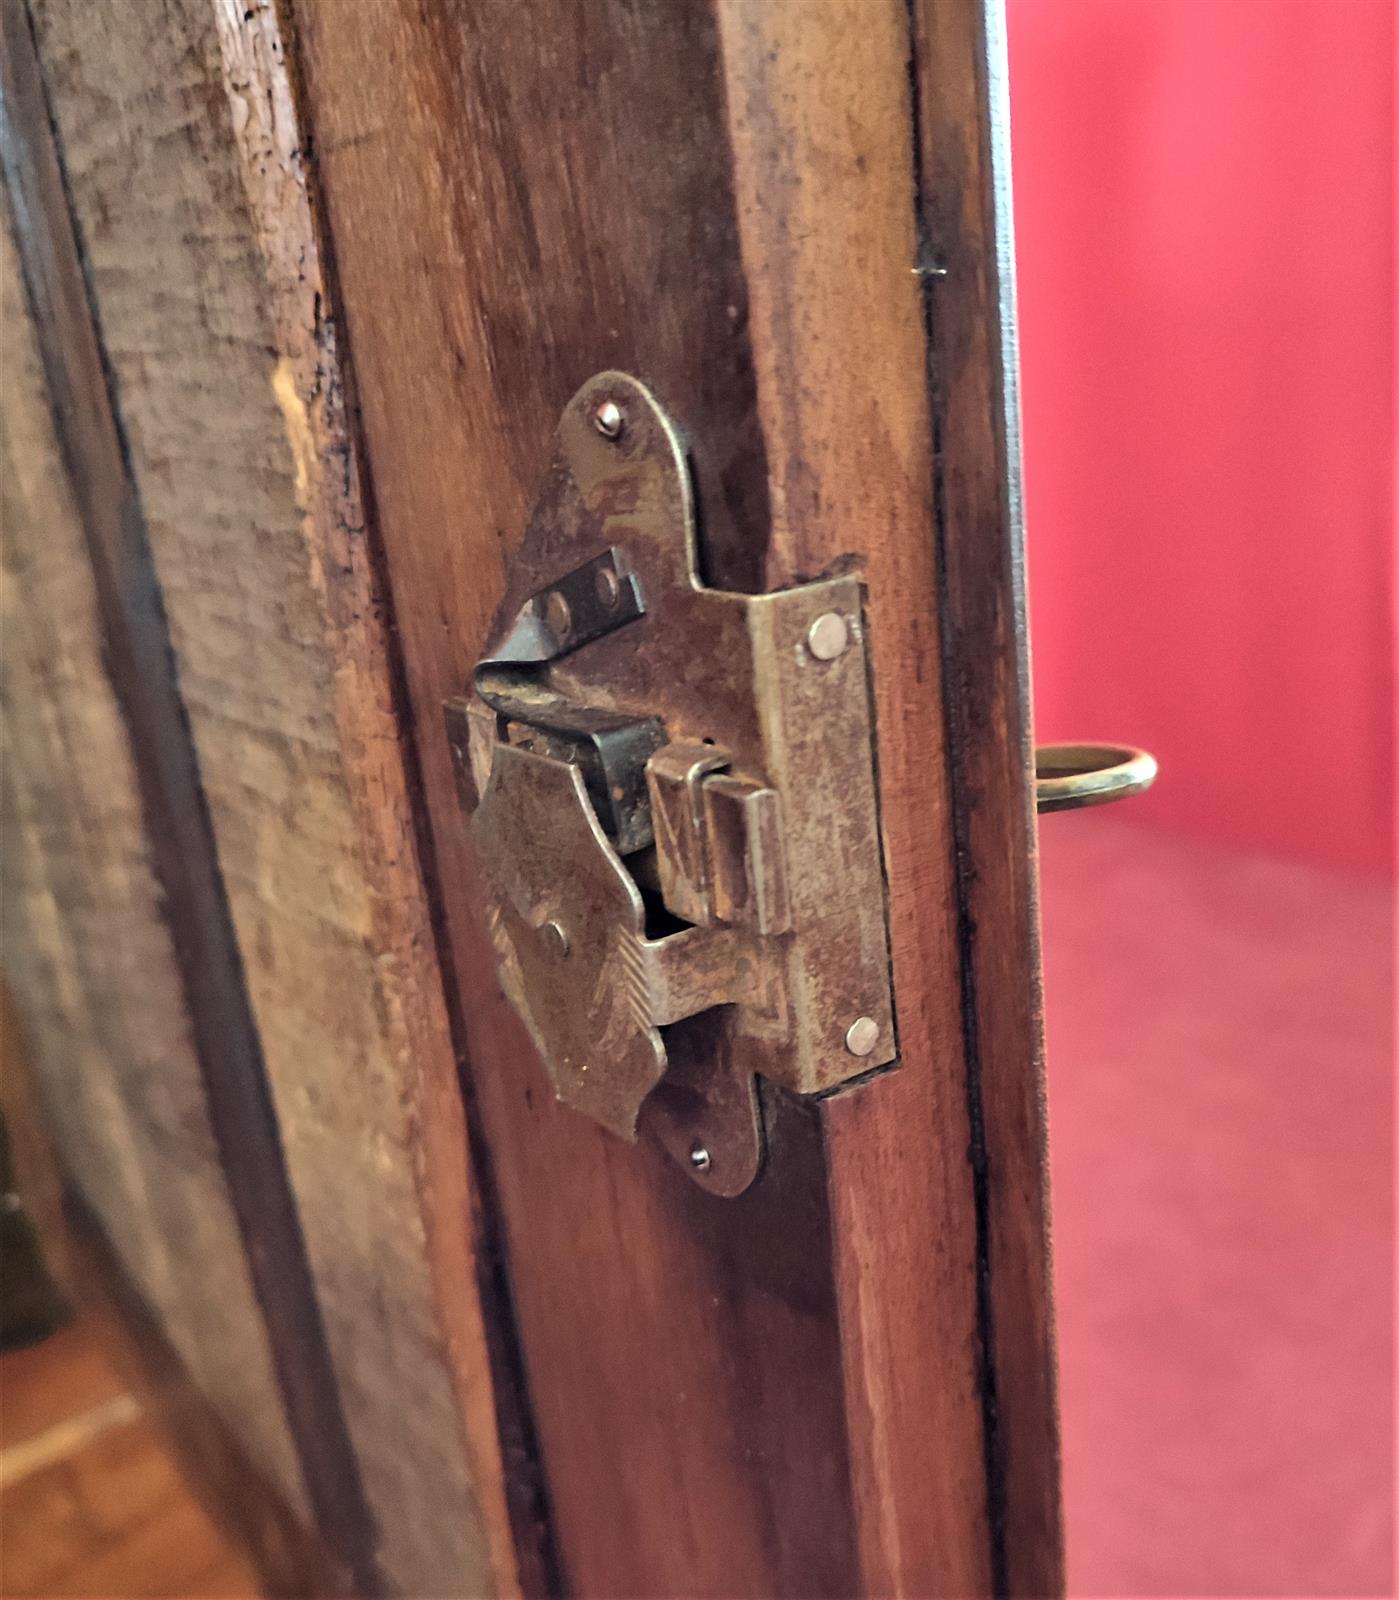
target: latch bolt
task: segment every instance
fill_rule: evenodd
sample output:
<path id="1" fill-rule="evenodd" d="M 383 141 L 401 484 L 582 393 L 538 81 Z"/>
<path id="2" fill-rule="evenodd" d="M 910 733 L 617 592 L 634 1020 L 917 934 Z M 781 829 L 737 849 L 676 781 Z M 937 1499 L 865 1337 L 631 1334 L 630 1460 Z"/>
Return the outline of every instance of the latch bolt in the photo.
<path id="1" fill-rule="evenodd" d="M 556 454 L 519 550 L 470 696 L 448 702 L 447 726 L 490 895 L 488 916 L 505 990 L 528 1027 L 558 1097 L 627 1139 L 648 1125 L 695 1180 L 718 1194 L 738 1194 L 756 1175 L 763 1151 L 755 1075 L 800 1094 L 820 1093 L 895 1057 L 860 581 L 851 572 L 762 596 L 707 589 L 697 575 L 693 498 L 682 443 L 658 403 L 637 380 L 611 372 L 588 382 L 563 413 Z"/>

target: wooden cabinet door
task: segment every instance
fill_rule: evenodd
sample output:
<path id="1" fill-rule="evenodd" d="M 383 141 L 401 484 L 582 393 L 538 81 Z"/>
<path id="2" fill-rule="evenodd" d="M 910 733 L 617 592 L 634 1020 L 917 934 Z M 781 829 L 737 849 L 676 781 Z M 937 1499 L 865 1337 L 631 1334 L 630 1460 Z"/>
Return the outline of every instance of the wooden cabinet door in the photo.
<path id="1" fill-rule="evenodd" d="M 362 430 L 365 469 L 406 676 L 439 919 L 460 1019 L 485 1204 L 496 1217 L 528 1398 L 554 1585 L 595 1595 L 1054 1594 L 1062 1573 L 1036 922 L 1033 788 L 1022 573 L 1004 64 L 999 7 L 972 0 L 616 0 L 290 2 L 304 126 Z M 895 1063 L 816 1099 L 763 1090 L 768 1155 L 756 1184 L 731 1200 L 705 1193 L 652 1141 L 629 1145 L 554 1100 L 528 1036 L 502 995 L 443 726 L 442 704 L 469 684 L 570 395 L 604 368 L 642 378 L 685 432 L 698 501 L 703 572 L 714 587 L 768 592 L 852 563 L 865 582 L 883 862 L 899 1048 Z"/>
<path id="2" fill-rule="evenodd" d="M 1054 1595 L 1063 1588 L 1037 940 L 1034 798 L 1022 574 L 1003 36 L 998 5 L 971 0 L 260 0 L 234 7 L 207 0 L 3 0 L 1 287 L 13 320 L 30 307 L 8 408 L 19 687 L 45 714 L 7 730 L 6 807 L 26 848 L 6 872 L 30 942 L 16 968 L 70 1170 L 185 1366 L 356 1593 L 564 1592 L 604 1596 Z M 822 803 L 867 833 L 898 1044 L 812 1094 L 758 1078 L 764 1160 L 740 1193 L 713 1194 L 646 1129 L 631 1143 L 556 1099 L 486 928 L 493 868 L 472 845 L 443 706 L 469 692 L 518 562 L 569 398 L 602 371 L 639 379 L 682 439 L 704 584 L 752 597 L 856 578 L 868 686 L 867 787 L 831 785 Z M 143 1067 L 151 1028 L 164 1040 L 160 1072 Z"/>

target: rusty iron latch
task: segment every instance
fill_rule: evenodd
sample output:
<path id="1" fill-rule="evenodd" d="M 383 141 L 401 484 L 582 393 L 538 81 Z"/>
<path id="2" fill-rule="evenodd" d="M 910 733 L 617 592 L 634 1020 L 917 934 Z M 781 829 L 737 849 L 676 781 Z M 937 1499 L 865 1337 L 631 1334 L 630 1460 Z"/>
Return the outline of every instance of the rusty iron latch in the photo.
<path id="1" fill-rule="evenodd" d="M 694 501 L 682 440 L 654 396 L 636 379 L 613 371 L 589 380 L 563 411 L 552 464 L 518 551 L 471 692 L 446 704 L 447 728 L 488 894 L 487 915 L 505 992 L 527 1026 L 557 1097 L 627 1141 L 647 1129 L 709 1191 L 735 1196 L 754 1180 L 764 1153 L 756 1074 L 800 1095 L 818 1094 L 894 1059 L 896 1050 L 860 578 L 850 572 L 756 596 L 707 588 L 698 575 Z"/>

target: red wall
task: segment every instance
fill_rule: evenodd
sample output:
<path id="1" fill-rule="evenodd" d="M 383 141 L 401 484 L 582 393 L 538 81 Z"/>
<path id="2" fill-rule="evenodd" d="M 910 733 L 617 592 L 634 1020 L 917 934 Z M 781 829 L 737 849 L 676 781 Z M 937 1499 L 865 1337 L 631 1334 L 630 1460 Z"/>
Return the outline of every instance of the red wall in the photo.
<path id="1" fill-rule="evenodd" d="M 1122 737 L 1154 749 L 1164 775 L 1136 815 L 1276 853 L 1377 869 L 1392 862 L 1393 525 L 1392 294 L 1393 15 L 1389 0 L 1008 0 L 1023 361 L 1029 561 L 1039 738 Z"/>

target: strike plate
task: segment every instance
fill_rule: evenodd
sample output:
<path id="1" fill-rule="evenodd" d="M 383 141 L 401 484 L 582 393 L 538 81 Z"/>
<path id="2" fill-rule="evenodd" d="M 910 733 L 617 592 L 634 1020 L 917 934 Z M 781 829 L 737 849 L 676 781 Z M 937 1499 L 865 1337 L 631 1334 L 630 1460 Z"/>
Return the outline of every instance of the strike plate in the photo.
<path id="1" fill-rule="evenodd" d="M 755 1073 L 800 1095 L 817 1094 L 892 1060 L 896 1052 L 876 802 L 861 583 L 851 572 L 763 595 L 707 589 L 698 576 L 693 496 L 682 441 L 657 401 L 634 377 L 606 372 L 587 382 L 563 412 L 553 461 L 518 551 L 471 692 L 446 704 L 447 729 L 488 893 L 487 915 L 505 992 L 527 1026 L 557 1098 L 628 1141 L 646 1127 L 706 1189 L 733 1196 L 753 1182 L 764 1155 Z"/>

